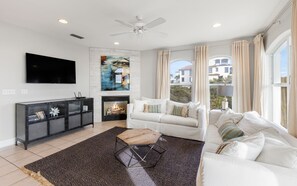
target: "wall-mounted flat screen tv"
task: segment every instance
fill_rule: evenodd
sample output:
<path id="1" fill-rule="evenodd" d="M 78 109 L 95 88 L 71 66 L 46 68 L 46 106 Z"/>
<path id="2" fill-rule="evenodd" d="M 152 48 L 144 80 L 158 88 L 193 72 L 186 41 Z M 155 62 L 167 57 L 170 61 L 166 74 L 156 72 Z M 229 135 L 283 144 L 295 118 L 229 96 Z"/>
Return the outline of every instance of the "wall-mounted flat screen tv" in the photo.
<path id="1" fill-rule="evenodd" d="M 75 61 L 68 60 L 50 57 L 39 55 L 28 53 L 26 53 L 26 82 L 29 83 L 52 83 L 71 84 L 75 84 L 76 82 L 76 76 Z"/>

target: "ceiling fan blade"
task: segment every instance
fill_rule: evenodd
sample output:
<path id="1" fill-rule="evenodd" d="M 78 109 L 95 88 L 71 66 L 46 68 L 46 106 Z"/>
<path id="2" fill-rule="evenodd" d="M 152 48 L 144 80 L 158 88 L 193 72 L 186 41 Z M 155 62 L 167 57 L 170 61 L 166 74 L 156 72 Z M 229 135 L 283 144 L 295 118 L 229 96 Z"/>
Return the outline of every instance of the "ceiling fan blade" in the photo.
<path id="1" fill-rule="evenodd" d="M 156 31 L 150 30 L 151 31 L 148 31 L 156 34 L 164 38 L 168 36 L 168 34 L 163 32 Z"/>
<path id="2" fill-rule="evenodd" d="M 150 22 L 145 25 L 146 28 L 152 28 L 157 26 L 166 22 L 166 20 L 165 19 L 160 17 L 160 18 L 157 19 Z"/>
<path id="3" fill-rule="evenodd" d="M 128 34 L 134 33 L 131 31 L 129 32 L 124 32 L 118 33 L 110 34 L 110 36 L 116 36 Z"/>
<path id="4" fill-rule="evenodd" d="M 114 20 L 117 22 L 127 27 L 132 28 L 135 26 L 129 23 L 127 23 L 123 21 L 119 20 Z"/>

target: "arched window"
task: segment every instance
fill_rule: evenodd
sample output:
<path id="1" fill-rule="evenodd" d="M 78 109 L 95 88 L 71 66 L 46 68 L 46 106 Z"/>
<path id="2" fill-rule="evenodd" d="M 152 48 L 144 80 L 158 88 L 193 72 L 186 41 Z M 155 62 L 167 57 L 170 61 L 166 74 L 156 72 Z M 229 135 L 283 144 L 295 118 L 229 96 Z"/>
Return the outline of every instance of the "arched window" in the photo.
<path id="1" fill-rule="evenodd" d="M 170 100 L 178 102 L 186 103 L 192 100 L 192 80 L 193 82 L 192 73 L 192 62 L 185 60 L 175 60 L 170 63 Z"/>
<path id="2" fill-rule="evenodd" d="M 221 108 L 221 106 L 224 96 L 219 96 L 218 93 L 218 87 L 221 86 L 225 85 L 230 86 L 232 85 L 232 62 L 230 57 L 217 57 L 209 60 L 209 76 L 210 96 L 210 109 L 217 109 Z M 229 108 L 232 108 L 232 97 L 230 96 L 231 97 L 227 97 L 229 105 Z"/>
<path id="3" fill-rule="evenodd" d="M 284 40 L 282 40 L 272 54 L 270 59 L 272 62 L 272 114 L 273 118 L 272 118 L 274 122 L 280 124 L 285 127 L 287 127 L 288 101 L 289 94 L 290 76 L 290 72 L 291 50 L 291 39 L 289 35 L 284 42 Z"/>

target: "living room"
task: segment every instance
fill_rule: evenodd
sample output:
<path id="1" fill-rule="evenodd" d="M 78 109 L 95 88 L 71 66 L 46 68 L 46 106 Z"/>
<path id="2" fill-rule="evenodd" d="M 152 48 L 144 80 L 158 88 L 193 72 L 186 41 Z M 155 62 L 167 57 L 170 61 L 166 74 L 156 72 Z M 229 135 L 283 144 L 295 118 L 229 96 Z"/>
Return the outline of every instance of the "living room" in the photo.
<path id="1" fill-rule="evenodd" d="M 238 179 L 249 179 L 251 175 L 256 176 L 259 185 L 277 185 L 294 183 L 297 165 L 268 168 L 257 163 L 231 159 L 223 156 L 223 161 L 206 151 L 221 144 L 209 144 L 215 136 L 209 137 L 209 125 L 218 124 L 212 120 L 228 110 L 219 110 L 230 107 L 236 113 L 256 111 L 264 118 L 277 125 L 276 130 L 294 145 L 297 125 L 293 124 L 297 116 L 293 89 L 295 80 L 296 38 L 293 21 L 296 14 L 296 0 L 212 1 L 207 2 L 191 0 L 187 2 L 171 1 L 145 1 L 127 0 L 122 3 L 115 1 L 99 1 L 89 0 L 84 2 L 60 1 L 41 2 L 34 0 L 28 0 L 20 2 L 2 0 L 0 8 L 0 35 L 1 89 L 0 104 L 1 108 L 0 127 L 0 185 L 38 185 L 42 184 L 67 185 L 81 184 L 90 185 L 116 185 L 117 179 L 116 173 L 123 174 L 122 179 L 131 177 L 125 184 L 144 185 L 196 185 L 226 185 L 231 178 L 226 172 L 234 173 L 234 167 L 229 167 L 221 162 L 237 161 L 239 169 L 245 171 Z M 89 139 L 97 139 L 108 131 L 123 132 L 121 127 L 136 128 L 149 128 L 164 135 L 157 141 L 161 144 L 166 143 L 162 139 L 181 145 L 180 149 L 168 149 L 172 146 L 165 145 L 166 149 L 155 168 L 127 168 L 128 175 L 120 170 L 125 170 L 112 154 L 110 168 L 105 166 L 106 172 L 118 168 L 108 179 L 106 174 L 103 180 L 94 180 L 90 177 L 86 178 L 82 175 L 72 179 L 73 174 L 64 182 L 59 182 L 64 178 L 40 172 L 42 176 L 33 173 L 41 164 L 34 163 L 52 157 L 56 154 L 75 146 Z M 29 82 L 28 77 L 28 68 L 29 54 L 74 62 L 75 82 L 67 83 Z M 45 134 L 34 139 L 22 138 L 18 134 L 19 128 L 30 133 L 30 124 L 18 124 L 17 104 L 25 105 L 30 116 L 30 104 L 37 101 L 43 101 L 46 112 L 39 116 L 36 110 L 32 111 L 34 117 L 48 117 Z M 75 119 L 84 123 L 87 113 L 91 120 L 70 131 L 72 101 L 80 105 L 81 119 Z M 119 67 L 114 74 L 114 81 L 122 84 L 121 88 L 109 89 L 107 84 L 111 80 L 103 75 L 110 61 Z M 181 104 L 186 104 L 189 117 L 191 108 L 199 105 L 200 112 L 194 113 L 192 118 L 168 117 L 176 109 L 185 106 Z M 170 152 L 177 152 L 183 148 L 185 152 L 168 162 L 185 159 L 185 162 L 179 162 L 180 170 L 169 172 L 177 168 L 172 165 L 161 168 Z M 54 119 L 62 119 L 63 128 L 51 134 L 49 108 L 61 113 Z M 147 111 L 157 109 L 161 114 L 148 117 L 145 113 L 132 113 L 141 106 L 140 112 L 144 111 L 145 105 L 149 106 L 155 99 L 167 100 L 159 103 L 161 108 L 147 107 Z M 124 111 L 121 104 L 104 107 L 104 102 L 116 97 L 127 103 Z M 124 112 L 127 119 L 114 120 L 107 115 L 116 112 Z M 232 88 L 232 94 L 219 94 L 218 87 Z M 183 181 L 179 180 L 187 165 L 189 175 Z M 195 142 L 197 150 L 184 149 L 183 145 L 191 146 Z M 217 170 L 213 163 L 229 168 Z M 291 153 L 296 153 L 296 146 L 292 145 Z M 202 152 L 206 154 L 202 161 L 199 156 Z M 217 174 L 221 174 L 217 181 L 212 181 Z M 137 180 L 137 170 L 143 180 Z M 114 148 L 115 136 L 112 141 L 104 140 L 111 143 Z M 193 158 L 191 153 L 196 153 L 199 158 Z M 247 180 L 245 185 L 256 185 Z M 254 44 L 256 37 L 261 45 Z M 236 60 L 241 61 L 243 65 L 239 66 Z M 66 106 L 60 106 L 61 99 Z M 221 136 L 217 143 L 223 143 Z M 37 135 L 39 128 L 32 132 Z M 175 126 L 184 122 L 185 126 Z M 191 139 L 186 142 L 177 140 Z M 92 103 L 85 99 L 92 98 Z M 256 168 L 260 171 L 251 173 Z M 80 100 L 73 97 L 83 97 Z M 235 180 L 232 185 L 238 185 Z"/>

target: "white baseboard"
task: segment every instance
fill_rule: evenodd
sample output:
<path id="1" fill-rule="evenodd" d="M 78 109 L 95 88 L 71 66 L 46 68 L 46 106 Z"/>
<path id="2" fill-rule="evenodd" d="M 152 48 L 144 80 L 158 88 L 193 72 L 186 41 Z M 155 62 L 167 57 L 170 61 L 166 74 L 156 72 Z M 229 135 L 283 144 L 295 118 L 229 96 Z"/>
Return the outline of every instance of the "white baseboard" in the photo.
<path id="1" fill-rule="evenodd" d="M 8 146 L 16 144 L 15 143 L 15 138 L 10 138 L 12 139 L 4 140 L 0 141 L 0 148 L 1 148 Z"/>

